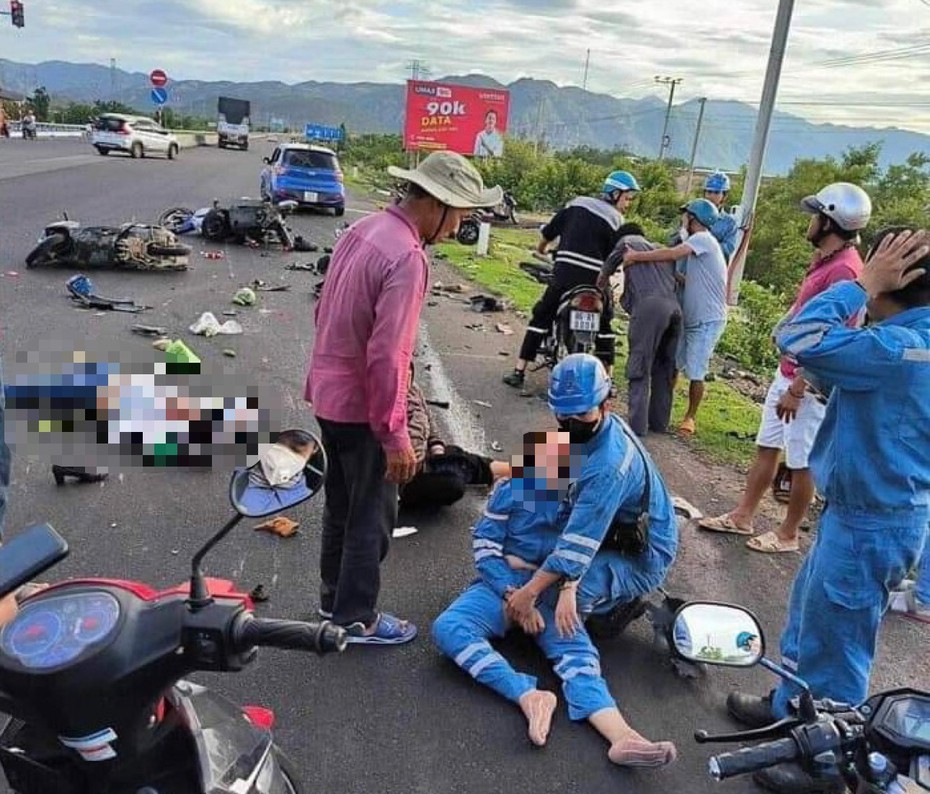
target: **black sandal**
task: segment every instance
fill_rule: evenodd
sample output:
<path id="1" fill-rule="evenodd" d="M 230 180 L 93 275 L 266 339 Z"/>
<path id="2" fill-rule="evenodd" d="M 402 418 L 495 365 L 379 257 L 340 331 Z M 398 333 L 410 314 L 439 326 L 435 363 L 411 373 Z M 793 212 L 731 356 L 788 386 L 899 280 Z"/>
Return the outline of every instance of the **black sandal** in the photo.
<path id="1" fill-rule="evenodd" d="M 53 465 L 52 472 L 57 486 L 65 484 L 67 478 L 72 478 L 81 483 L 96 483 L 104 481 L 108 478 L 108 474 L 97 474 L 88 472 L 86 469 L 78 467 L 69 467 Z"/>

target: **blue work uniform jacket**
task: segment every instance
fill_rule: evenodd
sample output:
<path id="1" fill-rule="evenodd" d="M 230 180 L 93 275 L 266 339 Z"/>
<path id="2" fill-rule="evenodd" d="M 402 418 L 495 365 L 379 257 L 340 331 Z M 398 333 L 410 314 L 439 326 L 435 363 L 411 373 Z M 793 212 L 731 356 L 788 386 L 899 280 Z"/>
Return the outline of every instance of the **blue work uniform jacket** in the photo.
<path id="1" fill-rule="evenodd" d="M 858 329 L 847 328 L 846 320 L 866 307 L 867 293 L 855 282 L 842 282 L 809 301 L 796 315 L 781 322 L 774 333 L 781 352 L 795 357 L 801 366 L 827 388 L 833 388 L 811 458 L 811 469 L 817 486 L 832 510 L 860 524 L 926 525 L 930 517 L 930 307 L 910 309 L 881 322 Z"/>
<path id="2" fill-rule="evenodd" d="M 580 448 L 583 459 L 580 475 L 571 485 L 567 496 L 563 501 L 559 518 L 561 530 L 555 546 L 542 565 L 542 569 L 570 580 L 580 580 L 590 567 L 605 538 L 615 516 L 622 522 L 635 522 L 640 515 L 646 476 L 650 476 L 649 533 L 649 546 L 644 564 L 668 564 L 677 552 L 678 534 L 672 499 L 660 474 L 647 452 L 624 426 L 621 418 L 609 413 L 604 423 L 592 440 Z"/>
<path id="3" fill-rule="evenodd" d="M 734 216 L 724 211 L 721 211 L 718 219 L 710 230 L 712 234 L 719 243 L 723 251 L 727 262 L 729 263 L 736 249 L 738 233 L 738 225 Z"/>

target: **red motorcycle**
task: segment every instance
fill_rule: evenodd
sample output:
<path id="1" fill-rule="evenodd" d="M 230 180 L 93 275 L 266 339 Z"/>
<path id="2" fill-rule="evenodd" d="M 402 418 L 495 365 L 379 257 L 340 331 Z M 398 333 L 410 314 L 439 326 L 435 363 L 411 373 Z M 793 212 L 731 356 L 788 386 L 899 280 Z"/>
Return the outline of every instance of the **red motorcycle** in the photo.
<path id="1" fill-rule="evenodd" d="M 17 617 L 0 632 L 0 710 L 12 716 L 0 735 L 0 761 L 12 790 L 20 794 L 298 794 L 305 791 L 294 768 L 273 741 L 274 713 L 258 706 L 239 706 L 184 678 L 195 671 L 237 672 L 255 661 L 260 646 L 327 653 L 345 650 L 346 633 L 333 624 L 255 618 L 251 599 L 230 581 L 205 578 L 200 565 L 206 554 L 244 518 L 276 514 L 316 495 L 326 475 L 326 454 L 319 442 L 298 484 L 285 489 L 254 485 L 248 469 L 235 470 L 230 483 L 230 500 L 237 513 L 192 558 L 190 582 L 162 592 L 137 582 L 105 579 L 79 579 L 56 584 L 24 600 Z M 7 593 L 67 553 L 67 546 L 49 526 L 31 528 L 0 548 L 0 593 Z"/>

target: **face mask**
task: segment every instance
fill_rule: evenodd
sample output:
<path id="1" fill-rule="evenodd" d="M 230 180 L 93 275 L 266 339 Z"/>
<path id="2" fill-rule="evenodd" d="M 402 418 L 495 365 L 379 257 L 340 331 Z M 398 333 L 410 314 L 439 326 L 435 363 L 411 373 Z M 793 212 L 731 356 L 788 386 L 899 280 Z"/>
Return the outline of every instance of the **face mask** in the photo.
<path id="1" fill-rule="evenodd" d="M 272 444 L 263 454 L 260 461 L 261 468 L 271 487 L 277 487 L 288 483 L 300 474 L 306 466 L 306 461 L 302 456 L 279 444 Z"/>
<path id="2" fill-rule="evenodd" d="M 679 231 L 679 236 L 682 242 L 686 241 L 690 236 L 689 230 L 686 226 L 682 226 Z"/>
<path id="3" fill-rule="evenodd" d="M 586 444 L 594 438 L 601 424 L 600 418 L 593 422 L 585 422 L 575 418 L 563 420 L 559 420 L 559 429 L 569 433 L 571 443 L 576 444 Z"/>

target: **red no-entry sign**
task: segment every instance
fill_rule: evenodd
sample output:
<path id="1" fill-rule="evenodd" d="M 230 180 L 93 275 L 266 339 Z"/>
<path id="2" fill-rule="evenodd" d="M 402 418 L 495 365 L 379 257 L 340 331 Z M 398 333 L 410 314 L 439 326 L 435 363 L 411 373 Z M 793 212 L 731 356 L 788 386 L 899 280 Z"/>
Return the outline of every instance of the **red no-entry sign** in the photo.
<path id="1" fill-rule="evenodd" d="M 155 87 L 161 87 L 165 86 L 168 80 L 166 72 L 160 69 L 156 69 L 151 72 L 150 79 L 151 84 Z"/>

